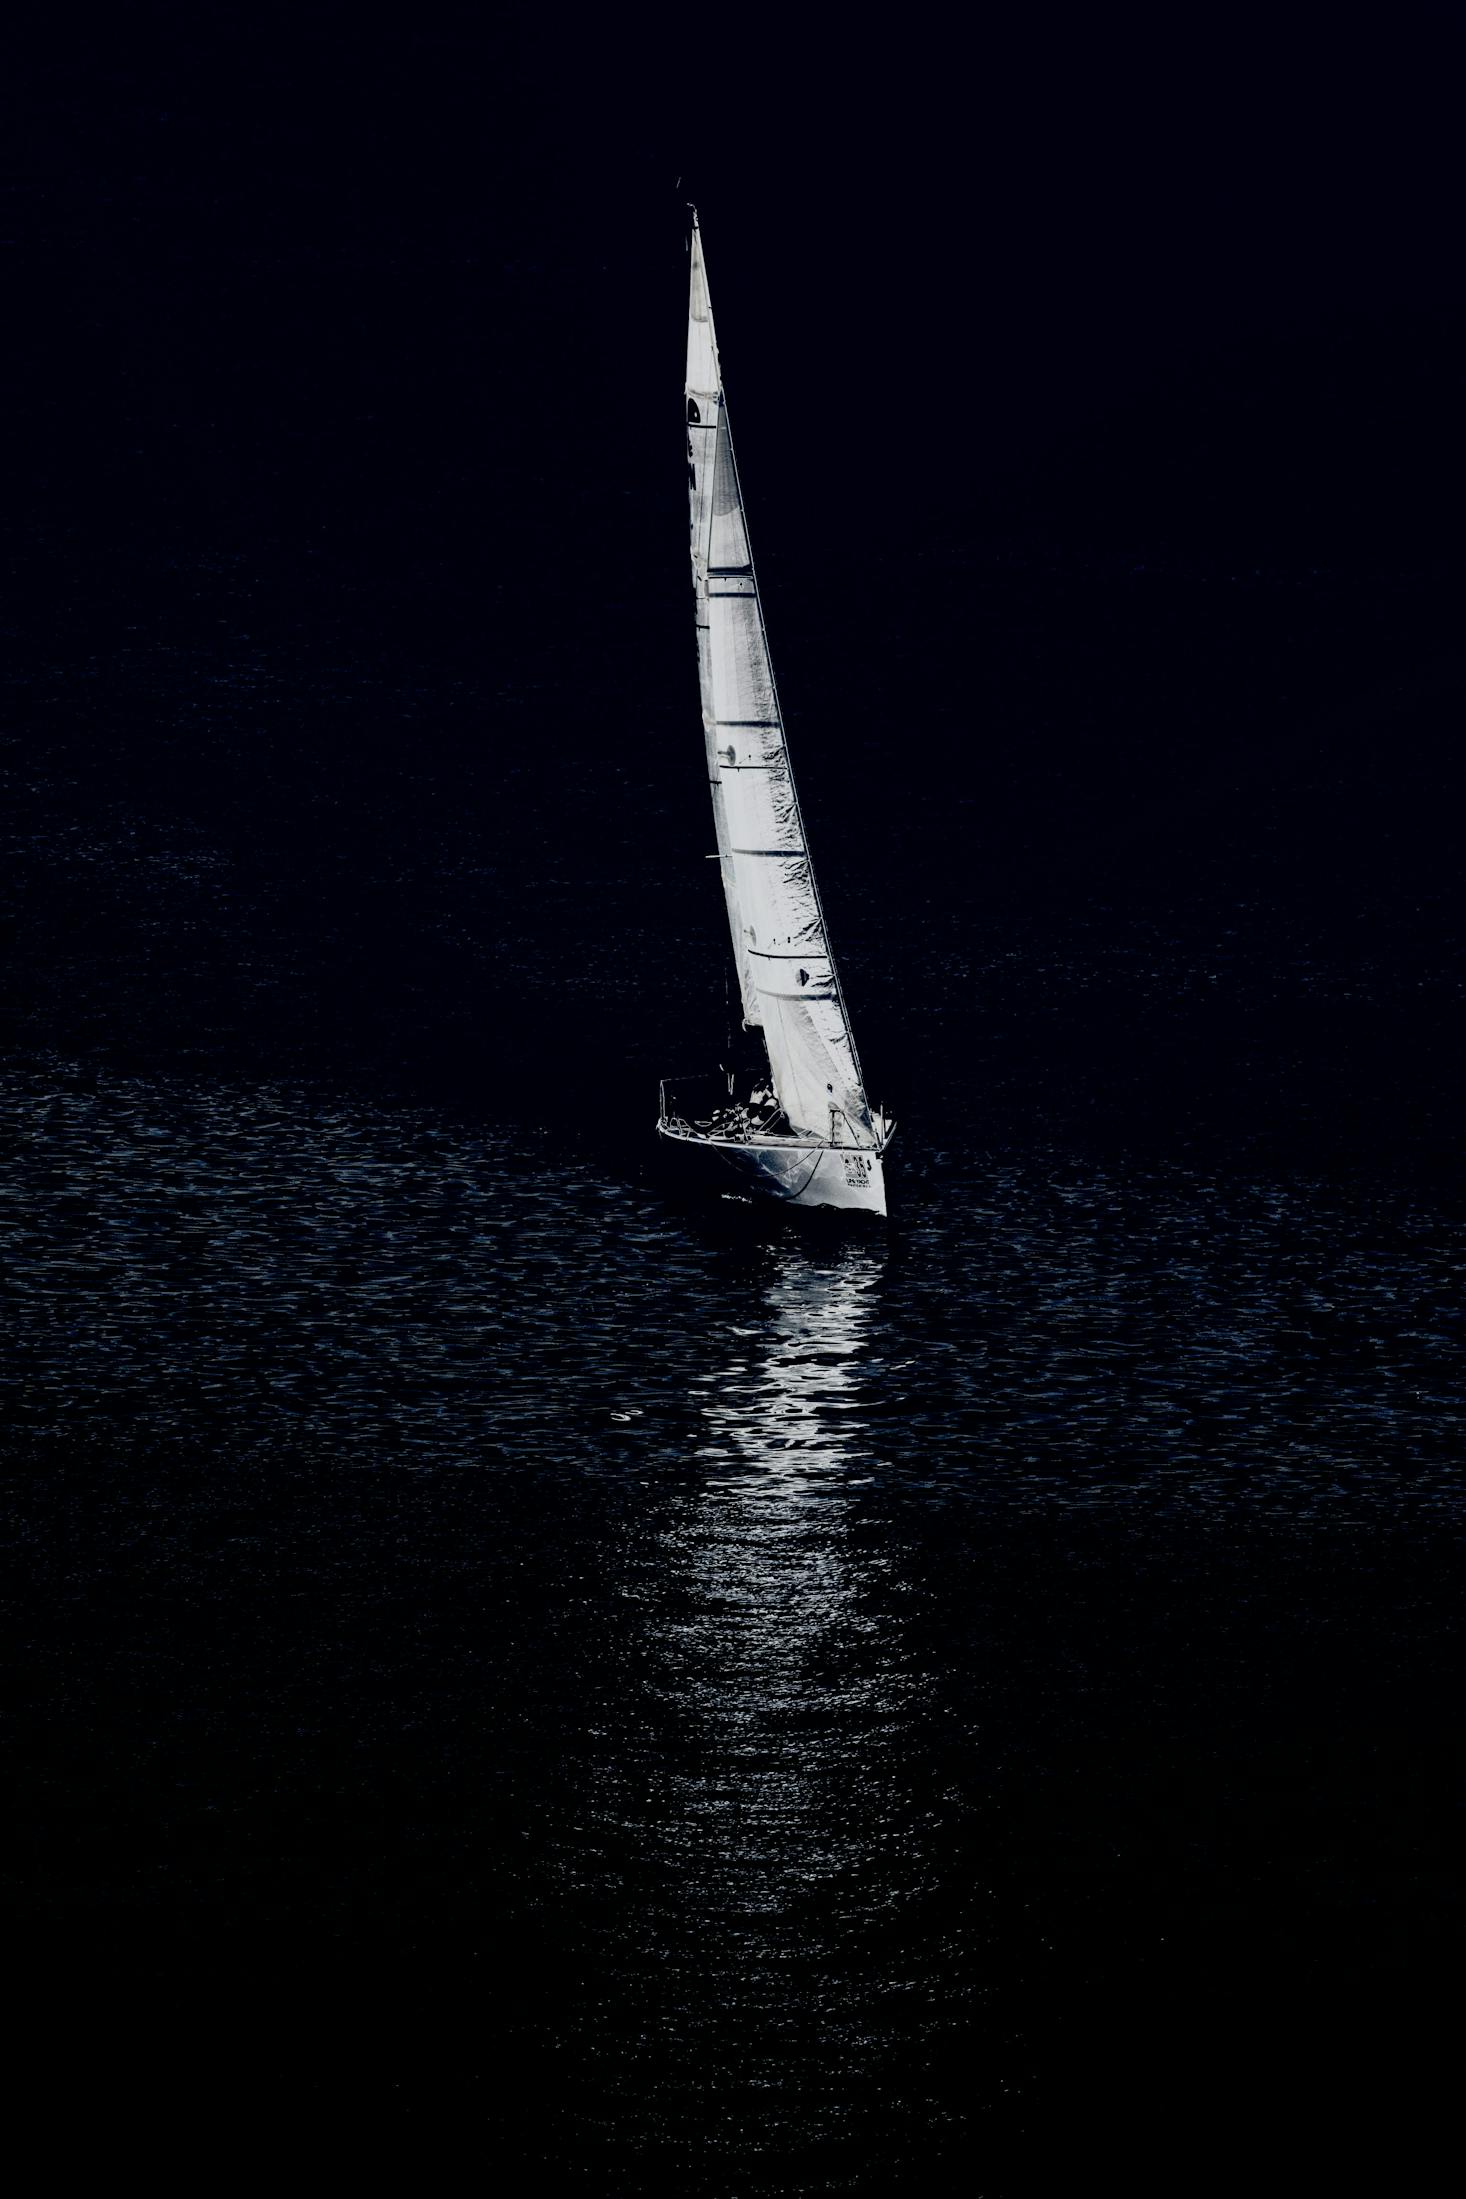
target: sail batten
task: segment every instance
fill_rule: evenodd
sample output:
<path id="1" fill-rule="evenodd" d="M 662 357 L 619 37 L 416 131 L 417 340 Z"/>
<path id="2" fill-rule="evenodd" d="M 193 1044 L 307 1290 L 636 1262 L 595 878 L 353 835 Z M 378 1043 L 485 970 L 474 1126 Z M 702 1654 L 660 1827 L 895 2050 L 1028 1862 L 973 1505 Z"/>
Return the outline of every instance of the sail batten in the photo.
<path id="1" fill-rule="evenodd" d="M 734 454 L 700 233 L 693 216 L 686 390 L 691 544 L 703 723 L 720 865 L 746 1025 L 763 1029 L 775 1091 L 792 1127 L 815 1137 L 878 1145 L 820 904 L 789 760 Z"/>

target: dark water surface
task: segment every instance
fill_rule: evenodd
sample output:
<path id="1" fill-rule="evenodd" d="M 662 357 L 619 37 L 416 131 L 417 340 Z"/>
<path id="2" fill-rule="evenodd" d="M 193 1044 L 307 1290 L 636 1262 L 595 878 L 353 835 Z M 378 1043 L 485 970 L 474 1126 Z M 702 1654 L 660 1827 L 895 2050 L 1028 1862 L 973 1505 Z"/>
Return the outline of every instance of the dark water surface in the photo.
<path id="1" fill-rule="evenodd" d="M 1202 582 L 971 562 L 962 603 L 1008 686 L 990 762 L 953 767 L 936 698 L 896 790 L 874 707 L 803 720 L 806 801 L 874 1092 L 901 1118 L 884 1230 L 681 1204 L 653 1172 L 655 1080 L 719 1058 L 723 937 L 688 705 L 684 581 L 651 558 L 633 683 L 578 712 L 586 667 L 532 627 L 514 647 L 418 632 L 418 656 L 381 648 L 340 574 L 320 601 L 290 555 L 203 557 L 46 533 L 32 542 L 5 844 L 3 1451 L 19 1526 L 10 1939 L 44 2086 L 110 2142 L 363 2163 L 465 2154 L 510 2188 L 746 2193 L 1045 2192 L 1097 2173 L 1157 2193 L 1423 2159 L 1450 2095 L 1434 2001 L 1453 1976 L 1459 1849 L 1462 940 L 1444 686 L 1389 682 L 1438 618 L 1432 591 L 1263 581 L 1219 607 Z M 1024 737 L 1028 652 L 1058 636 L 1036 717 L 1159 681 L 1139 760 Z M 1195 649 L 1252 648 L 1183 761 L 1167 745 Z M 1304 650 L 1319 693 L 1244 731 L 1270 670 Z"/>
<path id="2" fill-rule="evenodd" d="M 1237 2135 L 1282 2162 L 1361 2142 L 1419 2143 L 1438 2081 L 1420 2011 L 1453 1909 L 1456 1855 L 1447 1830 L 1460 1524 L 1462 1235 L 1409 1191 L 1068 1156 L 907 1150 L 893 1170 L 896 1223 L 860 1234 L 671 1205 L 635 1164 L 616 1177 L 570 1142 L 292 1084 L 125 1077 L 51 1059 L 6 1077 L 4 1431 L 25 1527 L 24 1715 L 10 1733 L 31 1853 L 20 1935 L 67 2050 L 95 2025 L 126 2117 L 168 2092 L 170 2118 L 349 2121 L 356 2142 L 481 2143 L 506 2173 L 577 2175 L 589 2188 L 796 2192 L 1040 2189 L 1099 2150 L 1146 2188 L 1193 2188 Z"/>

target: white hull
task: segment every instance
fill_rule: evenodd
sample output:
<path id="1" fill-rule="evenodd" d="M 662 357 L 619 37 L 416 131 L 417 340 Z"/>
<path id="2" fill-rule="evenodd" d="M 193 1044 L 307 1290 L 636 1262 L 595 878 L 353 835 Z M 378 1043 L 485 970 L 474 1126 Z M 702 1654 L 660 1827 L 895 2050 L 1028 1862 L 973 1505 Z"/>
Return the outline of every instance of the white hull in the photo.
<path id="1" fill-rule="evenodd" d="M 886 1216 L 882 1155 L 872 1150 L 792 1140 L 760 1145 L 689 1134 L 664 1122 L 657 1125 L 663 1140 L 702 1160 L 715 1179 L 722 1177 L 728 1189 L 798 1207 L 857 1211 Z"/>

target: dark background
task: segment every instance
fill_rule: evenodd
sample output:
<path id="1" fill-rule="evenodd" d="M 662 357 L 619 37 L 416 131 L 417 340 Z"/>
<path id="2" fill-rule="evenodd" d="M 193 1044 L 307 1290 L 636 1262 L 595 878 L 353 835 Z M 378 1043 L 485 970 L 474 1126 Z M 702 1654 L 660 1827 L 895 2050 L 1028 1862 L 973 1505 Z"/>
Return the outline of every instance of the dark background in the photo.
<path id="1" fill-rule="evenodd" d="M 233 865 L 227 937 L 203 879 L 162 1000 L 138 972 L 140 862 L 76 878 L 26 862 L 11 1002 L 21 1040 L 305 1066 L 336 1050 L 475 1093 L 497 1072 L 556 1120 L 585 1119 L 587 1038 L 618 1140 L 654 1074 L 703 1060 L 721 1035 L 715 890 L 687 852 L 706 838 L 699 773 L 686 751 L 688 652 L 678 417 L 683 325 L 682 197 L 698 195 L 781 683 L 854 1002 L 917 899 L 943 938 L 894 1019 L 869 999 L 861 1044 L 907 1112 L 978 1082 L 993 1130 L 1040 1114 L 1067 1134 L 1304 1143 L 1343 1162 L 1450 1164 L 1461 1058 L 1458 879 L 1462 364 L 1454 240 L 1460 185 L 1442 15 L 1420 10 L 1373 32 L 1322 17 L 912 18 L 897 29 L 811 19 L 605 22 L 436 11 L 417 21 L 231 12 L 128 18 L 13 74 L 18 394 L 12 408 L 16 727 L 25 726 L 19 796 L 41 831 L 105 828 L 120 806 L 161 844 L 203 838 Z M 86 1016 L 57 977 L 91 926 L 112 969 L 106 1010 Z M 499 824 L 492 876 L 421 857 L 488 815 Z M 239 929 L 292 955 L 262 991 L 240 984 Z M 632 971 L 614 941 L 661 931 L 664 951 Z M 1035 1000 L 1032 955 L 1055 966 Z"/>
<path id="2" fill-rule="evenodd" d="M 1327 14 L 793 16 L 752 10 L 587 22 L 547 12 L 210 9 L 81 22 L 10 52 L 8 840 L 5 1035 L 14 1058 L 124 1075 L 307 1079 L 539 1131 L 618 1171 L 642 1167 L 656 1076 L 717 1055 L 724 951 L 696 726 L 681 430 L 685 196 L 700 204 L 733 418 L 793 750 L 867 1066 L 919 1152 L 961 1139 L 1399 1181 L 1442 1208 L 1457 1199 L 1461 1067 L 1462 360 L 1459 131 L 1445 9 L 1356 23 Z M 164 2119 L 216 2139 L 281 2117 L 251 2091 L 262 2034 L 292 2041 L 284 2104 L 329 2152 L 341 2099 L 359 2120 L 397 2085 L 409 2144 L 426 2143 L 455 2048 L 422 1995 L 451 1975 L 456 1891 L 425 1905 L 395 1957 L 406 2009 L 391 2055 L 342 2029 L 350 1976 L 321 2020 L 266 1870 L 218 1956 L 207 1919 L 180 1911 L 145 1950 L 110 1930 L 81 1868 L 75 1916 L 34 1936 L 43 2039 L 74 2036 L 77 1979 L 98 2011 L 87 2069 L 113 2068 L 102 2125 L 155 2112 L 143 2052 L 120 2045 L 143 2004 L 173 2003 Z M 1379 1851 L 1438 1854 L 1432 1802 L 1408 1786 L 1450 1717 L 1440 1561 L 1396 1554 L 1382 1586 L 1356 1549 L 1343 1586 L 1310 1556 L 1304 1601 L 1337 1649 L 1317 1816 L 1370 1781 L 1346 1710 L 1371 1685 L 1370 1610 L 1417 1707 L 1393 1773 L 1406 1798 Z M 1204 2152 L 1228 2114 L 1170 2043 L 1176 2143 Z M 1080 2160 L 1086 2114 L 1114 2148 L 1101 2080 L 1073 2070 Z M 1394 1991 L 1426 1990 L 1383 1922 L 1371 1950 Z M 340 1804 L 285 1793 L 280 1823 L 338 1830 Z M 1287 2101 L 1287 2014 L 1268 2012 L 1269 2098 Z M 1309 1943 L 1315 2020 L 1349 1953 Z M 507 1952 L 549 2009 L 574 1960 L 539 1982 L 533 1938 Z M 1205 1846 L 1217 1787 L 1199 1770 L 1185 1837 Z M 1097 1975 L 1125 1936 L 1124 1915 L 1092 1928 Z M 1235 1980 L 1215 2031 L 1259 2020 Z M 1259 1833 L 1242 1867 L 1271 1884 L 1277 1855 Z M 1042 1588 L 1033 1556 L 1015 1560 L 1015 1607 Z M 523 2177 L 538 2126 L 507 2112 Z M 193 2009 L 211 2009 L 210 2047 L 180 2045 Z M 539 1624 L 530 1600 L 502 1618 L 510 1643 Z M 1294 1766 L 1278 1809 L 1302 1844 Z"/>

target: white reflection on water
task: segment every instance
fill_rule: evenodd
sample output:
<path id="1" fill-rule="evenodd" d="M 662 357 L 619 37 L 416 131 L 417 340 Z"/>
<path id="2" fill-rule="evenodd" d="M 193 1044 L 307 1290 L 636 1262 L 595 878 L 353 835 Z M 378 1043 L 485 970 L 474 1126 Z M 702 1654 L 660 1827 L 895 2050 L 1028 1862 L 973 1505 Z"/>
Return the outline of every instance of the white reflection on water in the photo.
<path id="1" fill-rule="evenodd" d="M 684 1890 L 708 1915 L 750 1919 L 786 1910 L 840 1873 L 868 1863 L 871 1846 L 889 1834 L 888 1747 L 892 1726 L 910 1693 L 889 1611 L 889 1557 L 873 1547 L 853 1516 L 865 1471 L 865 1420 L 880 1254 L 849 1245 L 823 1262 L 796 1248 L 783 1252 L 766 1300 L 767 1321 L 700 1380 L 703 1433 L 694 1455 L 704 1474 L 666 1534 L 664 1550 L 674 1586 L 662 1644 L 667 1684 L 675 1692 L 691 1761 L 665 1797 Z"/>
<path id="2" fill-rule="evenodd" d="M 871 1298 L 880 1277 L 881 1257 L 865 1248 L 849 1247 L 835 1264 L 817 1264 L 797 1248 L 785 1251 L 768 1294 L 766 1323 L 749 1335 L 753 1350 L 707 1375 L 706 1433 L 694 1456 L 719 1468 L 733 1467 L 730 1479 L 750 1494 L 779 1486 L 787 1495 L 811 1494 L 822 1476 L 843 1475 L 853 1452 L 850 1414 L 859 1407 L 861 1355 L 870 1340 Z"/>

